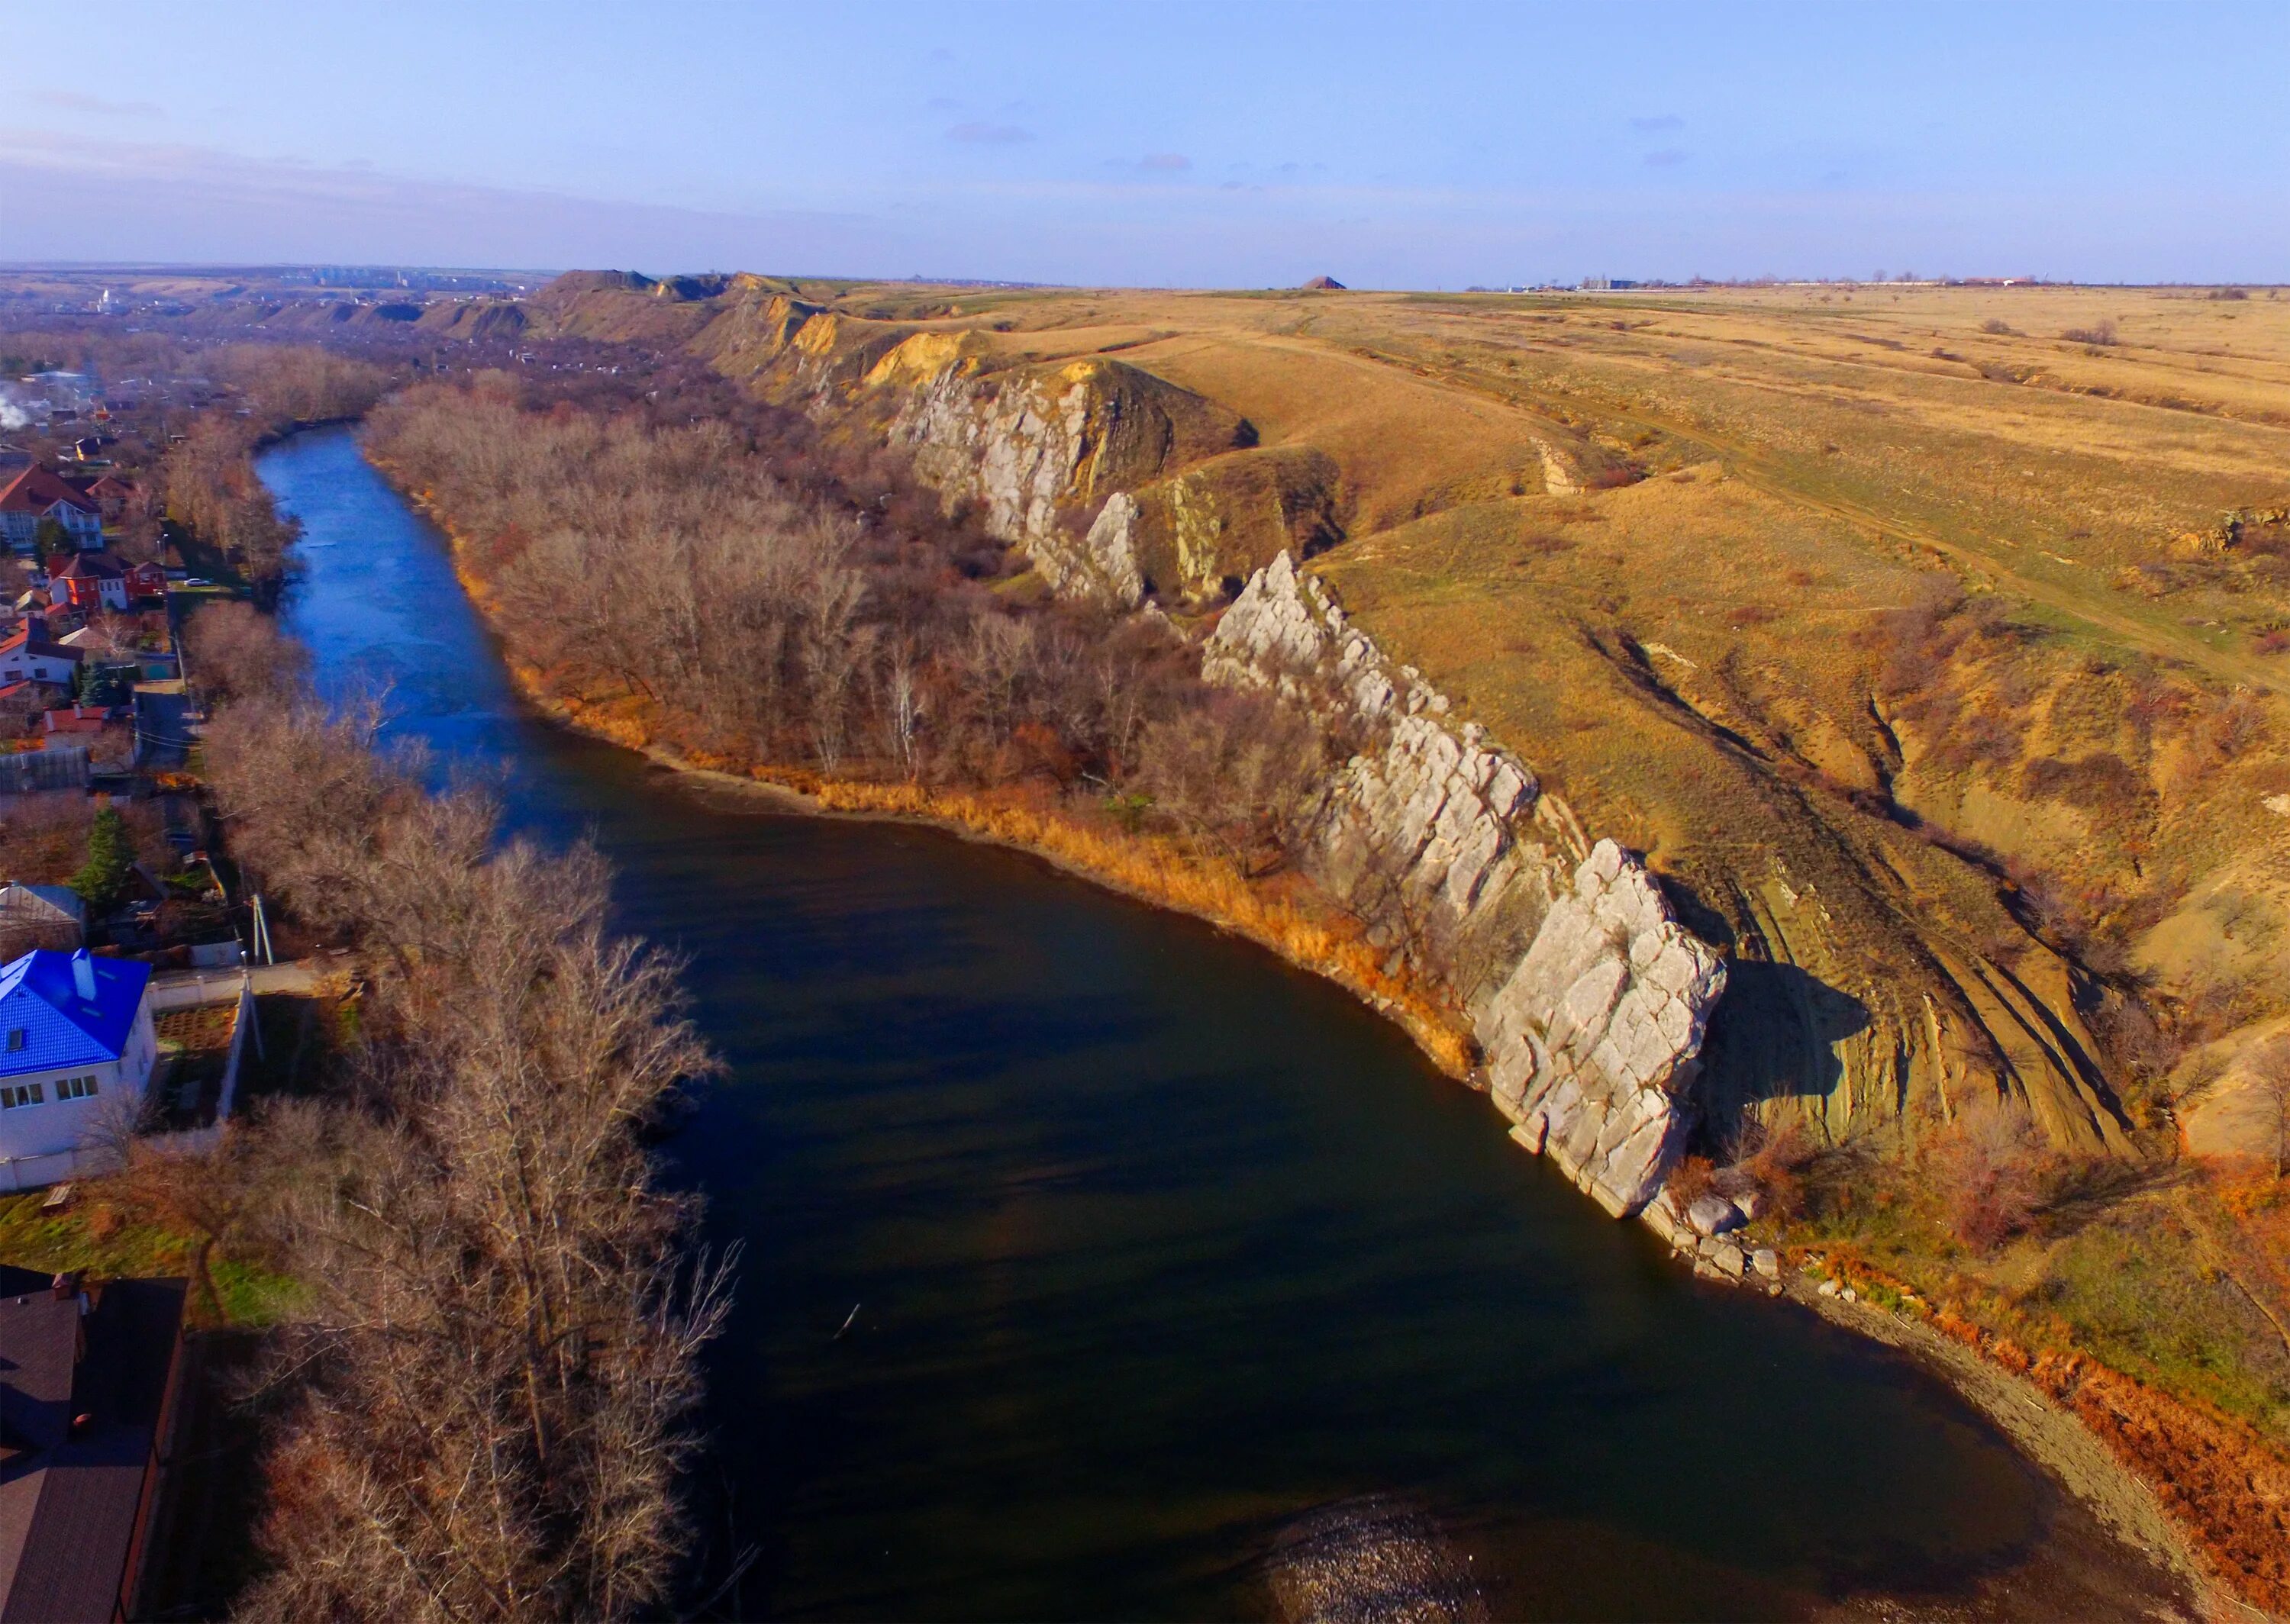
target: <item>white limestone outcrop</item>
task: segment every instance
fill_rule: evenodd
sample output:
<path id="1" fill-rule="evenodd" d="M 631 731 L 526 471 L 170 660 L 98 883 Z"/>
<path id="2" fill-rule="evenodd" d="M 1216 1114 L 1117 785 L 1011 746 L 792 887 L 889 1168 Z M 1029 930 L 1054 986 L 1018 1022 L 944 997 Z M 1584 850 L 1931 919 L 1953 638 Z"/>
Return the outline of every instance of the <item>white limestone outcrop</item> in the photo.
<path id="1" fill-rule="evenodd" d="M 977 357 L 925 337 L 901 346 L 876 367 L 869 379 L 893 387 L 899 404 L 888 424 L 888 438 L 912 452 L 917 474 L 948 499 L 974 500 L 989 532 L 1021 546 L 1053 590 L 1064 596 L 1094 598 L 1119 608 L 1134 607 L 1145 595 L 1144 538 L 1157 524 L 1144 500 L 1177 469 L 1197 467 L 1253 443 L 1253 430 L 1226 409 L 1133 367 L 1094 356 L 1068 364 L 981 370 Z M 1191 561 L 1196 571 L 1214 568 L 1213 557 Z M 1156 533 L 1166 532 L 1173 520 L 1163 512 Z M 1215 506 L 1205 486 L 1195 505 Z M 1194 525 L 1214 527 L 1205 509 Z"/>
<path id="2" fill-rule="evenodd" d="M 1658 1193 L 1692 1126 L 1694 1061 L 1726 975 L 1717 953 L 1676 924 L 1645 867 L 1609 840 L 1586 850 L 1578 825 L 1521 761 L 1490 743 L 1477 725 L 1448 726 L 1449 702 L 1410 668 L 1391 666 L 1315 579 L 1301 578 L 1285 553 L 1252 577 L 1210 639 L 1203 668 L 1212 682 L 1270 685 L 1366 734 L 1368 740 L 1329 780 L 1308 814 L 1301 858 L 1316 880 L 1369 924 L 1371 939 L 1454 992 L 1471 1021 L 1489 1091 L 1524 1146 L 1548 1156 L 1613 1214 L 1637 1214 Z"/>
<path id="3" fill-rule="evenodd" d="M 999 378 L 988 384 L 961 367 L 949 366 L 916 392 L 892 423 L 890 438 L 912 449 L 918 475 L 939 490 L 979 502 L 989 531 L 1021 544 L 1053 589 L 1063 595 L 1102 594 L 1121 607 L 1133 606 L 1143 594 L 1130 534 L 1136 513 L 1135 499 L 1122 492 L 1109 500 L 1078 549 L 1059 532 L 1060 508 L 1088 496 L 1103 442 L 1091 434 L 1101 392 L 1089 373 Z"/>

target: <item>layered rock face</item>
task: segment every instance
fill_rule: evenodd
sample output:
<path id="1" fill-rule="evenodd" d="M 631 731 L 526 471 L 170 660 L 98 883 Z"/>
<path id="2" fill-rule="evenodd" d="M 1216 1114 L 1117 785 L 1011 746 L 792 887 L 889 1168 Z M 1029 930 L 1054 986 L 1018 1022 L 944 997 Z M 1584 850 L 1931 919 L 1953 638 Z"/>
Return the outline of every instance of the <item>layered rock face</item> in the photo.
<path id="1" fill-rule="evenodd" d="M 1518 1124 L 1513 1134 L 1525 1147 L 1549 1156 L 1568 1176 L 1615 1215 L 1637 1212 L 1658 1193 L 1692 1126 L 1691 1085 L 1709 1014 L 1724 986 L 1725 971 L 1716 953 L 1672 921 L 1650 875 L 1611 841 L 1600 841 L 1548 912 L 1528 951 L 1476 1023 L 1494 1101 Z"/>
<path id="2" fill-rule="evenodd" d="M 1309 553 L 1341 537 L 1340 475 L 1332 458 L 1308 447 L 1257 447 L 1253 428 L 1229 409 L 1121 361 L 1096 356 L 1063 363 L 1013 360 L 981 331 L 923 330 L 837 314 L 759 286 L 740 288 L 693 347 L 725 372 L 817 416 L 875 431 L 912 452 L 917 474 L 949 500 L 976 503 L 988 531 L 1019 546 L 1057 593 L 1132 608 L 1150 593 L 1172 603 L 1206 604 L 1285 548 Z"/>
<path id="3" fill-rule="evenodd" d="M 892 420 L 890 438 L 912 449 L 917 475 L 951 498 L 968 497 L 982 506 L 989 530 L 1022 544 L 1053 588 L 1067 596 L 1098 596 L 1125 606 L 1140 602 L 1145 583 L 1138 563 L 1136 491 L 1172 470 L 1247 443 L 1246 427 L 1232 413 L 1120 363 L 1091 359 L 1056 368 L 982 373 L 959 364 L 947 366 L 909 396 Z M 1061 524 L 1066 515 L 1099 507 L 1093 521 L 1077 540 Z"/>
<path id="4" fill-rule="evenodd" d="M 1490 1092 L 1527 1148 L 1548 1156 L 1614 1215 L 1637 1214 L 1658 1191 L 1693 1125 L 1694 1060 L 1726 975 L 1716 952 L 1676 924 L 1645 868 L 1608 840 L 1589 847 L 1573 817 L 1515 756 L 1488 744 L 1477 726 L 1448 727 L 1448 702 L 1409 668 L 1391 666 L 1315 580 L 1301 579 L 1285 553 L 1251 579 L 1209 641 L 1204 670 L 1213 682 L 1273 686 L 1370 740 L 1326 784 L 1307 818 L 1301 860 L 1316 880 L 1370 924 L 1371 938 L 1454 993 L 1472 1023 Z"/>

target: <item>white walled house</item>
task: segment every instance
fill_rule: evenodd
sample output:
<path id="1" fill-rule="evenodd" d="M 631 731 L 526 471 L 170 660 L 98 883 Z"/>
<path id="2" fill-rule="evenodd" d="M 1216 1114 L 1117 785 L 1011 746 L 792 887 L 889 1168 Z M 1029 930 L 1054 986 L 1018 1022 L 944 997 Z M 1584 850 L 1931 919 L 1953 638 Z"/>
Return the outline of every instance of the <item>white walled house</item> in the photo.
<path id="1" fill-rule="evenodd" d="M 151 1005 L 150 966 L 135 961 L 93 957 L 84 949 L 70 953 L 36 948 L 0 968 L 0 1188 L 25 1188 L 73 1176 L 80 1150 L 94 1148 L 108 1101 L 119 1098 L 140 1105 L 149 1084 L 158 1049 Z"/>
<path id="2" fill-rule="evenodd" d="M 79 548 L 95 548 L 102 546 L 102 521 L 100 504 L 46 469 L 35 465 L 17 475 L 0 488 L 0 538 L 16 551 L 28 555 L 36 552 L 39 523 L 44 519 L 54 519 Z"/>
<path id="3" fill-rule="evenodd" d="M 29 620 L 0 643 L 0 684 L 27 681 L 73 686 L 85 656 L 84 651 L 51 641 Z"/>

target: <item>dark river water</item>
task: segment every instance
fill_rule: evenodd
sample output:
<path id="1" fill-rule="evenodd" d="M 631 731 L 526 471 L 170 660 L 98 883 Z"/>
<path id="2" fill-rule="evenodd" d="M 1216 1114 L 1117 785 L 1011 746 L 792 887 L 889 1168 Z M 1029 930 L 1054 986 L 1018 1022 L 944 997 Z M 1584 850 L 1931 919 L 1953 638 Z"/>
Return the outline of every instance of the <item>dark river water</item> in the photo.
<path id="1" fill-rule="evenodd" d="M 1792 1308 L 1693 1283 L 1637 1225 L 1617 1224 L 1505 1138 L 1499 1117 L 1343 994 L 1210 928 L 1111 897 L 1024 857 L 917 828 L 781 816 L 705 791 L 524 715 L 434 533 L 363 461 L 347 430 L 305 434 L 265 454 L 261 475 L 307 532 L 289 618 L 329 684 L 388 683 L 397 732 L 504 778 L 511 823 L 555 842 L 590 835 L 616 864 L 620 922 L 686 953 L 699 1022 L 731 1068 L 668 1148 L 674 1177 L 705 1190 L 711 1236 L 744 1244 L 738 1312 L 711 1364 L 699 1561 L 720 1574 L 741 1548 L 755 1560 L 717 1609 L 743 1615 L 902 1618 L 1233 1617 L 1269 1612 L 1264 1556 L 1283 1530 L 1316 1508 L 1370 1494 L 1397 1497 L 1444 1524 L 1497 1617 L 1769 1617 L 1952 1603 L 2024 1566 L 2070 1509 L 1982 1419 L 1910 1364 Z"/>

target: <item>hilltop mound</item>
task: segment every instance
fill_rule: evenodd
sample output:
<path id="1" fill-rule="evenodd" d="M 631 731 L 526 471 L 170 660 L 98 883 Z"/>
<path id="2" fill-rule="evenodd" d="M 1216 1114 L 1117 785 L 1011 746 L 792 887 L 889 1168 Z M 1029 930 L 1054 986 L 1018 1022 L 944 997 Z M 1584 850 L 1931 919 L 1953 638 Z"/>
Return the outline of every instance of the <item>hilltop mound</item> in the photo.
<path id="1" fill-rule="evenodd" d="M 1312 278 L 1302 284 L 1305 291 L 1341 291 L 1345 289 L 1345 284 L 1326 275 L 1321 275 Z"/>
<path id="2" fill-rule="evenodd" d="M 582 293 L 601 291 L 649 292 L 657 285 L 653 279 L 636 271 L 601 270 L 569 270 L 552 280 L 534 296 L 536 300 L 565 300 Z"/>

